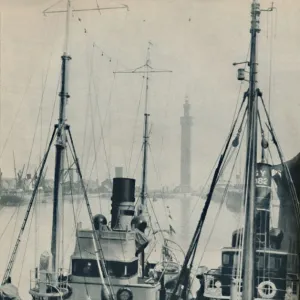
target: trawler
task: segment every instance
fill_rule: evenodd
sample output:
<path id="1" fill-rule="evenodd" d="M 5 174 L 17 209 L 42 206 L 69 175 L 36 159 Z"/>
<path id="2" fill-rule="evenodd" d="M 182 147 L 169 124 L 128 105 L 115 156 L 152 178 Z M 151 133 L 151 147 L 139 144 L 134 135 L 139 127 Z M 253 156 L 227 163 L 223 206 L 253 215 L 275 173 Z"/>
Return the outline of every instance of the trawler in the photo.
<path id="1" fill-rule="evenodd" d="M 296 172 L 299 168 L 299 155 L 286 163 L 264 102 L 263 95 L 257 84 L 257 38 L 260 31 L 260 16 L 262 12 L 270 12 L 274 10 L 273 4 L 270 9 L 261 9 L 258 0 L 253 0 L 251 6 L 251 27 L 250 60 L 233 65 L 244 64 L 244 68 L 238 69 L 238 81 L 249 81 L 249 88 L 245 93 L 239 110 L 232 125 L 231 130 L 217 165 L 202 213 L 186 256 L 176 286 L 171 295 L 170 300 L 180 299 L 185 300 L 190 299 L 191 287 L 187 279 L 194 265 L 195 255 L 208 210 L 217 184 L 229 160 L 230 155 L 236 152 L 235 161 L 237 160 L 243 137 L 245 132 L 246 158 L 243 195 L 240 199 L 241 205 L 241 224 L 237 230 L 232 233 L 231 245 L 221 249 L 221 265 L 213 270 L 203 266 L 197 276 L 200 282 L 200 288 L 197 293 L 196 300 L 213 299 L 241 299 L 248 300 L 257 299 L 295 300 L 300 298 L 299 283 L 299 222 L 300 210 L 298 198 L 300 188 L 296 189 L 294 184 L 299 184 L 299 176 Z M 272 184 L 274 178 L 278 187 L 277 192 L 281 202 L 279 212 L 278 224 L 273 227 L 271 222 Z M 269 163 L 269 143 L 265 134 L 266 127 L 278 153 L 281 164 L 276 166 Z M 236 133 L 236 126 L 240 119 L 240 125 Z M 245 75 L 248 66 L 249 80 Z M 264 127 L 263 117 L 267 120 Z M 258 143 L 259 134 L 261 143 Z"/>
<path id="2" fill-rule="evenodd" d="M 162 261 L 157 263 L 151 263 L 145 257 L 145 250 L 150 242 L 145 232 L 148 225 L 144 212 L 146 193 L 146 171 L 147 147 L 144 151 L 142 190 L 141 189 L 142 207 L 136 213 L 135 186 L 135 179 L 131 178 L 115 177 L 113 181 L 111 212 L 111 218 L 109 223 L 106 216 L 99 214 L 93 215 L 90 206 L 70 127 L 66 122 L 66 104 L 69 97 L 68 80 L 68 72 L 69 62 L 71 58 L 68 53 L 68 44 L 69 20 L 72 12 L 70 0 L 67 0 L 67 15 L 66 44 L 64 53 L 62 57 L 60 101 L 58 123 L 55 127 L 36 180 L 33 193 L 29 203 L 23 223 L 3 278 L 0 294 L 7 299 L 19 299 L 11 274 L 19 247 L 39 185 L 42 179 L 49 152 L 56 137 L 56 151 L 54 179 L 52 224 L 51 253 L 45 251 L 40 257 L 40 264 L 30 273 L 30 287 L 29 292 L 33 299 L 37 300 L 72 299 L 76 300 L 89 299 L 127 299 L 164 300 L 172 290 L 174 281 L 180 270 L 180 265 L 172 261 L 165 248 L 162 249 Z M 64 159 L 67 143 L 70 147 L 81 185 L 91 224 L 92 230 L 83 229 L 78 223 L 76 234 L 76 245 L 73 254 L 70 259 L 71 265 L 69 270 L 64 270 L 61 264 L 62 249 L 61 245 L 63 220 L 63 203 L 62 198 L 63 192 L 61 183 L 65 168 Z M 147 121 L 149 114 L 145 113 L 144 145 L 148 144 L 148 135 Z"/>

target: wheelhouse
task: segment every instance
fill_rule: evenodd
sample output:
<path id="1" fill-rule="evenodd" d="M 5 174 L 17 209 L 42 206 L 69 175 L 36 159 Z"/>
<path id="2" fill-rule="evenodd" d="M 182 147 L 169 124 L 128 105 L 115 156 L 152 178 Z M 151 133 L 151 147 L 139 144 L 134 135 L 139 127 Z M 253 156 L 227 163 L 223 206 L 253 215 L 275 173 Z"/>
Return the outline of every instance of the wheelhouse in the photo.
<path id="1" fill-rule="evenodd" d="M 298 291 L 297 279 L 288 274 L 287 273 L 287 269 L 288 253 L 271 249 L 264 249 L 256 251 L 256 272 L 255 293 L 256 299 L 284 299 L 288 292 L 292 295 L 297 295 Z M 206 298 L 223 299 L 229 299 L 235 292 L 238 296 L 242 294 L 243 288 L 242 280 L 238 279 L 244 270 L 238 268 L 241 263 L 241 248 L 222 248 L 222 264 L 219 269 L 211 270 L 204 274 L 205 280 L 205 288 L 204 295 Z"/>

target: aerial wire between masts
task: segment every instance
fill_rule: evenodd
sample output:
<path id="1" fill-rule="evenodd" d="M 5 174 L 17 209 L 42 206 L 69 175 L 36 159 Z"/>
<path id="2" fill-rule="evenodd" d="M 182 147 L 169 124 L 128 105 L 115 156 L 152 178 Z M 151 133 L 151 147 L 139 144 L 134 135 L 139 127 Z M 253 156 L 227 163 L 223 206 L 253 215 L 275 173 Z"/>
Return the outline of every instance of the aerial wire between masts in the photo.
<path id="1" fill-rule="evenodd" d="M 108 289 L 104 281 L 102 283 L 106 293 L 110 298 L 114 299 L 114 296 L 104 261 L 103 253 L 99 239 L 96 234 L 93 222 L 93 218 L 83 179 L 75 148 L 69 126 L 65 123 L 66 117 L 65 107 L 67 99 L 70 97 L 68 93 L 68 63 L 71 58 L 68 54 L 69 42 L 69 31 L 71 8 L 71 2 L 68 0 L 67 5 L 67 11 L 57 11 L 60 12 L 67 12 L 66 21 L 66 30 L 65 51 L 62 57 L 61 78 L 61 84 L 60 101 L 57 139 L 56 147 L 55 170 L 55 178 L 53 198 L 53 208 L 52 241 L 51 245 L 52 259 L 52 269 L 54 273 L 58 273 L 58 267 L 60 256 L 60 240 L 63 228 L 63 204 L 62 199 L 63 193 L 60 185 L 62 180 L 61 176 L 63 171 L 65 150 L 66 146 L 66 129 L 68 131 L 75 160 L 74 161 L 76 165 L 77 171 L 80 177 L 81 184 L 83 189 L 89 216 L 92 227 L 93 237 L 97 242 L 96 254 L 100 253 L 101 259 L 99 267 L 101 263 L 100 273 L 103 271 L 108 283 L 109 287 Z M 85 11 L 94 10 L 99 10 L 99 8 L 95 9 L 85 9 Z M 43 12 L 47 14 L 47 10 Z"/>
<path id="2" fill-rule="evenodd" d="M 262 11 L 273 11 L 273 6 L 266 10 L 261 10 L 260 5 L 258 0 L 253 0 L 251 6 L 251 27 L 250 31 L 251 37 L 251 42 L 250 61 L 248 64 L 250 68 L 249 76 L 248 109 L 247 157 L 245 169 L 246 169 L 244 198 L 245 204 L 245 220 L 244 227 L 245 233 L 243 236 L 243 253 L 244 257 L 243 266 L 244 270 L 243 279 L 243 284 L 242 299 L 245 300 L 254 298 L 256 271 L 255 263 L 256 259 L 256 248 L 255 244 L 256 232 L 256 221 L 255 217 L 256 211 L 255 186 L 255 182 L 257 158 L 257 150 L 258 104 L 258 97 L 259 93 L 257 87 L 257 38 L 260 31 L 260 15 Z"/>

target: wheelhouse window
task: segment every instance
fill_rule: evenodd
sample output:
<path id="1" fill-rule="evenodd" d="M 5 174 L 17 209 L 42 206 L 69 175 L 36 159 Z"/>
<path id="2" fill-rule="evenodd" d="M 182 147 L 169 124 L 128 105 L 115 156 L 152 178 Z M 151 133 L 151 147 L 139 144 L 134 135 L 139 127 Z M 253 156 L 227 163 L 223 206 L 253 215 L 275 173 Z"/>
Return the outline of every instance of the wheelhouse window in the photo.
<path id="1" fill-rule="evenodd" d="M 226 253 L 223 253 L 222 260 L 222 264 L 225 265 L 229 265 L 230 263 L 230 255 Z"/>
<path id="2" fill-rule="evenodd" d="M 285 267 L 287 258 L 286 255 L 281 255 L 269 253 L 257 253 L 256 258 L 256 262 L 257 268 L 258 270 L 267 269 L 265 268 L 272 270 L 277 271 Z M 238 252 L 224 252 L 222 255 L 222 263 L 223 267 L 228 268 L 237 268 L 241 262 L 241 258 Z"/>
<path id="3" fill-rule="evenodd" d="M 72 261 L 72 273 L 74 276 L 93 277 L 98 277 L 100 276 L 98 268 L 97 261 L 95 260 L 75 259 L 73 260 Z"/>
<path id="4" fill-rule="evenodd" d="M 274 256 L 270 256 L 269 259 L 269 264 L 268 264 L 270 269 L 275 269 L 277 270 L 281 268 L 282 264 L 282 258 L 280 257 Z"/>
<path id="5" fill-rule="evenodd" d="M 117 278 L 129 278 L 137 274 L 138 270 L 138 260 L 134 260 L 133 262 L 127 262 L 109 261 L 105 261 L 107 272 L 109 276 Z M 73 259 L 72 264 L 72 275 L 76 276 L 89 277 L 93 278 L 100 277 L 97 262 L 96 260 L 77 259 Z"/>

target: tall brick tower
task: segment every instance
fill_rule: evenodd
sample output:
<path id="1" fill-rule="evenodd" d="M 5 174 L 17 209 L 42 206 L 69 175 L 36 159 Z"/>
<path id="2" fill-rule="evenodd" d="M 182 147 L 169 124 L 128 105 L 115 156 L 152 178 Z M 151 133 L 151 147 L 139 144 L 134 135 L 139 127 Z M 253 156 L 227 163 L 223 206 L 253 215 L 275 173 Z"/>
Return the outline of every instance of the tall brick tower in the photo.
<path id="1" fill-rule="evenodd" d="M 191 192 L 191 136 L 192 118 L 190 115 L 190 106 L 187 96 L 185 102 L 183 106 L 184 110 L 184 115 L 180 118 L 181 124 L 181 161 L 180 184 L 180 192 L 185 193 Z"/>

